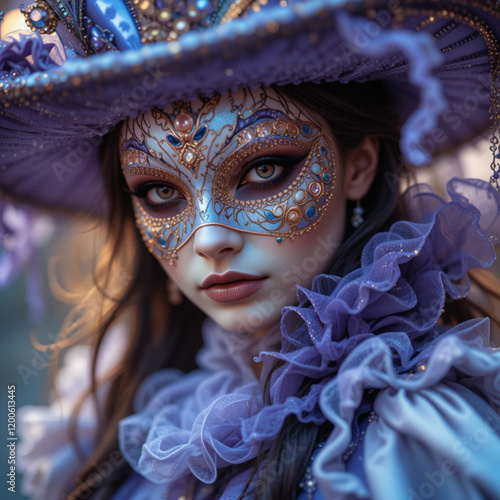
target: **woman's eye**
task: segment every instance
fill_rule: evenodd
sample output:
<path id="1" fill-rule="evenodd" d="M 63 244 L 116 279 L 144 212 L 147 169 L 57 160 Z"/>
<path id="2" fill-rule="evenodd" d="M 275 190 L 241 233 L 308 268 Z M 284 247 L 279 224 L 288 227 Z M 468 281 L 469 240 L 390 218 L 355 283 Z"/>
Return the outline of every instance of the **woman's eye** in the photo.
<path id="1" fill-rule="evenodd" d="M 177 202 L 186 201 L 180 190 L 168 184 L 158 183 L 154 183 L 146 183 L 139 186 L 134 190 L 124 187 L 124 190 L 130 194 L 139 198 L 144 199 L 144 202 L 151 208 L 165 208 L 174 203 L 177 207 Z"/>
<path id="2" fill-rule="evenodd" d="M 240 187 L 241 186 L 248 183 L 260 183 L 275 179 L 281 175 L 284 171 L 285 167 L 279 165 L 275 165 L 270 163 L 266 163 L 252 168 L 250 169 L 240 183 Z"/>
<path id="3" fill-rule="evenodd" d="M 179 197 L 179 194 L 177 190 L 171 186 L 167 185 L 163 185 L 154 187 L 148 190 L 146 194 L 146 198 L 149 203 L 153 205 L 160 205 L 168 201 L 170 201 Z"/>

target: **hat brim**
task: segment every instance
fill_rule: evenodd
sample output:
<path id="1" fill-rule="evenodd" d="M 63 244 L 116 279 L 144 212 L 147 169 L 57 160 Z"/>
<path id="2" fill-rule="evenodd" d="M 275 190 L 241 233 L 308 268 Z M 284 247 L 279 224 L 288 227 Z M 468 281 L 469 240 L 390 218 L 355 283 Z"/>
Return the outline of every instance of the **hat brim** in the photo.
<path id="1" fill-rule="evenodd" d="M 133 50 L 53 63 L 46 54 L 44 69 L 27 67 L 21 76 L 0 79 L 0 190 L 35 204 L 100 214 L 106 210 L 98 156 L 99 140 L 109 129 L 123 120 L 152 108 L 165 106 L 174 101 L 216 94 L 236 89 L 304 82 L 337 81 L 344 83 L 384 80 L 394 95 L 404 125 L 401 146 L 406 159 L 415 164 L 422 164 L 437 155 L 484 132 L 490 125 L 491 74 L 497 71 L 500 34 L 500 10 L 497 2 L 471 2 L 473 6 L 455 2 L 444 9 L 434 1 L 398 2 L 397 10 L 391 11 L 390 2 L 346 2 L 316 0 L 290 8 L 273 7 L 207 30 L 186 33 L 176 42 L 161 42 Z M 30 33 L 0 47 L 0 70 L 6 70 L 6 62 L 16 52 L 20 64 L 48 45 L 45 37 Z"/>

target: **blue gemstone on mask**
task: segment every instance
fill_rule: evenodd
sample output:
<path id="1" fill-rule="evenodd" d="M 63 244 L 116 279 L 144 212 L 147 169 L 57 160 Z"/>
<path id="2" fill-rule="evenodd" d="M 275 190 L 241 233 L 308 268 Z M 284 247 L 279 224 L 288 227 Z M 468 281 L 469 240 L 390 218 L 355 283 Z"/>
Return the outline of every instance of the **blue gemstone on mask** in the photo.
<path id="1" fill-rule="evenodd" d="M 330 175 L 327 173 L 326 172 L 323 176 L 323 178 L 324 182 L 329 183 L 330 181 Z"/>
<path id="2" fill-rule="evenodd" d="M 325 155 L 326 155 L 327 151 L 326 147 L 324 146 L 323 145 L 320 149 L 322 154 Z"/>
<path id="3" fill-rule="evenodd" d="M 312 206 L 311 206 L 306 210 L 306 214 L 307 218 L 311 219 L 316 213 L 316 208 Z"/>
<path id="4" fill-rule="evenodd" d="M 197 0 L 196 5 L 196 7 L 200 10 L 204 10 L 208 5 L 208 0 Z"/>
<path id="5" fill-rule="evenodd" d="M 160 246 L 165 247 L 167 246 L 167 242 L 163 237 L 159 237 L 158 240 L 158 244 L 159 242 Z"/>
<path id="6" fill-rule="evenodd" d="M 200 141 L 198 140 L 202 139 L 206 132 L 206 127 L 204 126 L 200 128 L 199 128 L 196 133 L 195 132 L 194 139 L 196 141 Z"/>
<path id="7" fill-rule="evenodd" d="M 169 134 L 167 137 L 168 142 L 174 146 L 178 146 L 181 145 L 181 141 L 173 135 Z"/>
<path id="8" fill-rule="evenodd" d="M 303 134 L 307 136 L 310 135 L 311 131 L 309 126 L 304 124 L 303 126 L 302 124 L 302 130 Z"/>
<path id="9" fill-rule="evenodd" d="M 269 211 L 265 211 L 265 217 L 266 215 L 267 219 L 272 220 L 276 220 L 276 217 L 272 214 L 273 213 Z"/>
<path id="10" fill-rule="evenodd" d="M 321 166 L 317 163 L 315 163 L 311 165 L 311 171 L 315 174 L 319 174 L 321 170 Z"/>
<path id="11" fill-rule="evenodd" d="M 147 229 L 145 231 L 148 238 L 148 239 L 152 239 L 152 234 L 149 228 L 145 228 Z"/>

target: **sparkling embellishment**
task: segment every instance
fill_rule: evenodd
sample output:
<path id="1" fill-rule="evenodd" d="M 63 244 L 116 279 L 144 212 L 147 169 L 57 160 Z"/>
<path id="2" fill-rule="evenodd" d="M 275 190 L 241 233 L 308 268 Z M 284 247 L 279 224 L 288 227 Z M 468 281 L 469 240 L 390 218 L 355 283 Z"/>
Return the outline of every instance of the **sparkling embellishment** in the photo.
<path id="1" fill-rule="evenodd" d="M 173 135 L 169 134 L 167 137 L 168 142 L 174 146 L 179 146 L 181 145 L 181 141 Z"/>
<path id="2" fill-rule="evenodd" d="M 310 206 L 306 211 L 306 216 L 308 219 L 312 219 L 316 213 L 316 209 L 314 206 Z"/>
<path id="3" fill-rule="evenodd" d="M 199 128 L 194 136 L 194 140 L 197 141 L 201 140 L 204 136 L 207 130 L 205 126 L 204 126 L 200 128 Z"/>
<path id="4" fill-rule="evenodd" d="M 364 209 L 361 207 L 359 199 L 356 206 L 353 210 L 353 215 L 351 218 L 351 223 L 354 228 L 358 228 L 364 221 L 364 219 L 362 216 L 364 213 Z"/>
<path id="5" fill-rule="evenodd" d="M 114 35 L 107 29 L 103 30 L 103 29 L 93 23 L 91 19 L 87 17 L 84 17 L 86 28 L 90 38 L 90 44 L 96 53 L 100 53 L 105 52 L 112 50 L 117 50 L 114 44 L 113 45 Z"/>
<path id="6" fill-rule="evenodd" d="M 298 190 L 294 195 L 294 200 L 298 203 L 304 202 L 306 198 L 306 194 L 304 190 Z"/>
<path id="7" fill-rule="evenodd" d="M 281 217 L 283 214 L 283 207 L 279 205 L 273 208 L 273 214 L 277 217 Z"/>
<path id="8" fill-rule="evenodd" d="M 270 134 L 270 129 L 267 125 L 263 125 L 265 126 L 262 126 L 257 129 L 257 133 L 259 137 L 264 137 Z"/>
<path id="9" fill-rule="evenodd" d="M 175 21 L 174 26 L 175 30 L 179 33 L 182 33 L 188 31 L 190 25 L 188 21 L 185 19 L 179 19 Z"/>
<path id="10" fill-rule="evenodd" d="M 196 177 L 200 163 L 205 158 L 202 152 L 203 148 L 197 143 L 205 138 L 208 130 L 205 125 L 200 127 L 199 124 L 202 115 L 198 115 L 196 119 L 191 111 L 190 107 L 183 104 L 180 108 L 173 119 L 168 114 L 158 110 L 153 111 L 153 116 L 162 129 L 173 133 L 167 135 L 167 140 L 173 147 L 180 148 L 179 157 L 180 164 L 188 167 Z M 205 104 L 206 112 L 213 108 L 220 98 L 216 95 Z"/>
<path id="11" fill-rule="evenodd" d="M 303 489 L 306 496 L 306 500 L 313 500 L 315 492 L 317 488 L 317 482 L 312 473 L 312 466 L 313 462 L 321 448 L 323 447 L 324 443 L 320 443 L 316 448 L 311 457 L 308 467 L 307 467 L 303 478 L 299 484 L 299 488 Z"/>
<path id="12" fill-rule="evenodd" d="M 244 135 L 244 136 L 247 141 L 251 141 L 253 139 L 254 135 L 252 130 L 247 130 Z"/>
<path id="13" fill-rule="evenodd" d="M 55 31 L 57 23 L 57 19 L 54 12 L 44 0 L 37 0 L 34 4 L 30 5 L 25 11 L 21 11 L 24 15 L 27 26 L 33 31 L 39 31 L 45 34 L 50 34 Z"/>
<path id="14" fill-rule="evenodd" d="M 189 131 L 193 128 L 194 121 L 192 116 L 186 113 L 180 113 L 176 118 L 174 122 L 175 128 L 179 131 L 184 133 Z"/>
<path id="15" fill-rule="evenodd" d="M 321 166 L 317 163 L 313 163 L 311 167 L 311 171 L 315 174 L 319 174 L 321 170 Z"/>
<path id="16" fill-rule="evenodd" d="M 298 224 L 301 218 L 300 212 L 297 208 L 293 207 L 288 210 L 287 217 L 289 224 L 293 225 Z"/>
<path id="17" fill-rule="evenodd" d="M 321 193 L 321 185 L 317 182 L 311 182 L 311 183 L 309 186 L 309 191 L 312 196 L 316 197 L 320 195 Z"/>
<path id="18" fill-rule="evenodd" d="M 49 20 L 49 16 L 48 12 L 39 8 L 37 8 L 32 10 L 29 17 L 32 24 L 35 28 L 40 29 L 44 28 L 46 24 L 47 24 Z"/>
<path id="19" fill-rule="evenodd" d="M 142 13 L 146 13 L 151 14 L 153 13 L 155 7 L 153 3 L 149 0 L 141 0 L 138 4 L 138 8 Z"/>
<path id="20" fill-rule="evenodd" d="M 161 21 L 165 23 L 171 20 L 172 16 L 172 12 L 168 9 L 163 9 L 159 11 L 158 16 Z"/>
<path id="21" fill-rule="evenodd" d="M 171 42 L 178 39 L 182 34 L 197 28 L 208 26 L 210 23 L 210 15 L 214 12 L 207 0 L 198 0 L 195 5 L 186 6 L 186 2 L 178 2 L 171 0 L 129 0 L 134 4 L 136 17 L 138 18 L 137 24 L 140 28 L 141 32 L 141 40 L 143 44 L 153 43 L 161 41 Z"/>
<path id="22" fill-rule="evenodd" d="M 238 131 L 238 121 L 242 116 L 246 120 L 249 115 L 247 109 L 255 113 L 260 110 L 235 106 L 234 121 L 221 129 L 211 127 L 212 119 L 217 116 L 215 105 L 223 98 L 216 96 L 195 109 L 188 102 L 180 101 L 163 110 L 157 108 L 151 111 L 152 120 L 149 125 L 140 121 L 130 121 L 127 127 L 128 138 L 123 145 L 121 161 L 126 177 L 137 175 L 151 175 L 162 178 L 162 182 L 177 183 L 181 177 L 186 203 L 183 209 L 171 216 L 156 216 L 139 202 L 134 204 L 138 226 L 144 228 L 148 227 L 154 238 L 148 239 L 143 232 L 145 242 L 149 250 L 158 256 L 158 249 L 164 259 L 175 265 L 173 253 L 180 249 L 199 224 L 218 223 L 246 232 L 272 235 L 279 244 L 287 238 L 293 239 L 314 229 L 323 216 L 334 192 L 335 158 L 328 147 L 328 157 L 321 155 L 320 148 L 328 143 L 327 137 L 317 124 L 302 121 L 302 114 L 283 108 L 289 118 L 279 117 L 256 121 Z M 235 196 L 234 187 L 235 177 L 252 158 L 262 156 L 259 152 L 293 144 L 310 153 L 288 184 L 264 197 L 260 195 L 245 199 Z M 132 152 L 126 144 L 131 140 L 138 145 L 145 143 L 149 153 L 145 162 L 139 162 L 139 150 Z M 150 158 L 159 162 L 168 162 L 168 169 L 160 169 L 149 164 Z M 302 133 L 302 126 L 307 123 L 311 136 L 306 139 Z M 331 181 L 328 185 L 323 182 L 323 172 L 330 172 Z M 320 174 L 316 175 L 310 170 L 313 163 L 319 166 Z M 261 109 L 282 111 L 263 102 Z M 250 91 L 241 97 L 242 103 L 250 102 L 248 95 Z M 265 137 L 259 137 L 258 130 L 271 132 Z M 150 133 L 153 128 L 164 132 L 158 135 Z M 182 115 L 192 118 L 192 129 L 188 125 L 189 119 Z M 166 241 L 166 246 L 160 245 L 160 237 Z M 310 184 L 317 197 L 310 193 Z M 250 135 L 253 141 L 245 140 Z M 189 130 L 183 133 L 179 128 Z"/>

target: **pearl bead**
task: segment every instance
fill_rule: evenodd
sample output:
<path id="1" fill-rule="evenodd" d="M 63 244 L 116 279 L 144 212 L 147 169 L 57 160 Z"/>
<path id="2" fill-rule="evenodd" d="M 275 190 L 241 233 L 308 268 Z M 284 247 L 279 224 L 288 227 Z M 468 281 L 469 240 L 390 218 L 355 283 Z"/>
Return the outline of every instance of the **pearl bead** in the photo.
<path id="1" fill-rule="evenodd" d="M 181 132 L 186 132 L 190 131 L 193 125 L 193 120 L 192 116 L 191 116 L 186 113 L 180 113 L 176 118 L 174 124 L 177 130 Z"/>

